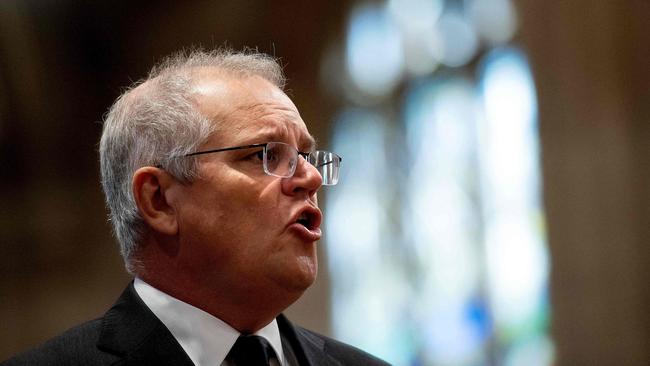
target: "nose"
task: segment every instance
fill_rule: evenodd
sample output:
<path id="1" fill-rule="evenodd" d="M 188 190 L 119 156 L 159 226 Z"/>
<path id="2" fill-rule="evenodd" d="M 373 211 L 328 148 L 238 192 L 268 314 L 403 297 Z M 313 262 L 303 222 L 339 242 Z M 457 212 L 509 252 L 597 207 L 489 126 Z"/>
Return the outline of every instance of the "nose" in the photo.
<path id="1" fill-rule="evenodd" d="M 295 195 L 303 193 L 306 193 L 308 197 L 314 196 L 322 184 L 322 176 L 314 166 L 308 162 L 301 156 L 299 156 L 295 172 L 293 176 L 282 180 L 282 190 L 287 195 Z"/>

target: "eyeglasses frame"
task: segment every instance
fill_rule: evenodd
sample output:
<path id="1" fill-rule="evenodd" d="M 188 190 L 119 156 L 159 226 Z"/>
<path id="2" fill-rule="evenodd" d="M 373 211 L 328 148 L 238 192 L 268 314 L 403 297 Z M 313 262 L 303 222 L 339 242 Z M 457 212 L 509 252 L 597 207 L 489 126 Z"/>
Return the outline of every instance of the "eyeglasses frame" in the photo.
<path id="1" fill-rule="evenodd" d="M 214 149 L 199 151 L 182 155 L 184 157 L 189 157 L 219 152 L 239 150 L 255 148 L 262 147 L 265 155 L 266 153 L 268 144 L 273 143 L 278 143 L 287 145 L 292 146 L 282 142 L 272 141 L 268 141 L 270 142 L 229 147 Z M 320 150 L 316 150 L 312 152 L 303 152 L 299 150 L 294 148 L 297 152 L 298 156 L 302 156 L 305 161 L 309 162 L 308 157 L 313 153 L 319 151 L 323 151 L 334 155 L 338 158 L 339 164 L 343 159 L 338 154 L 328 151 Z M 293 173 L 289 176 L 282 176 L 270 173 L 265 166 L 265 173 L 269 175 L 283 178 L 287 178 L 292 177 L 295 173 L 295 166 L 293 169 Z M 311 165 L 316 167 L 317 169 L 322 166 L 335 162 L 333 160 L 316 166 L 310 163 Z"/>

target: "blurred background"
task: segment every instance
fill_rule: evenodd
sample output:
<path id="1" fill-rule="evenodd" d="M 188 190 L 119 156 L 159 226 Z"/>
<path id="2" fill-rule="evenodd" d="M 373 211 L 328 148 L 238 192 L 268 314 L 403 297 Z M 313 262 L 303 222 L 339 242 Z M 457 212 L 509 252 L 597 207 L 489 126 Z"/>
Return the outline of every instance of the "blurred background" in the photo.
<path id="1" fill-rule="evenodd" d="M 642 0 L 567 1 L 499 0 L 275 1 L 138 1 L 4 0 L 0 2 L 0 261 L 0 359 L 34 346 L 76 324 L 103 315 L 129 281 L 110 232 L 98 177 L 97 147 L 103 114 L 125 86 L 145 76 L 156 60 L 185 47 L 251 46 L 281 58 L 289 79 L 288 92 L 320 144 L 344 156 L 342 182 L 321 194 L 326 217 L 325 238 L 320 244 L 321 271 L 317 283 L 287 312 L 295 322 L 360 347 L 398 365 L 650 365 L 650 128 L 650 2 Z"/>

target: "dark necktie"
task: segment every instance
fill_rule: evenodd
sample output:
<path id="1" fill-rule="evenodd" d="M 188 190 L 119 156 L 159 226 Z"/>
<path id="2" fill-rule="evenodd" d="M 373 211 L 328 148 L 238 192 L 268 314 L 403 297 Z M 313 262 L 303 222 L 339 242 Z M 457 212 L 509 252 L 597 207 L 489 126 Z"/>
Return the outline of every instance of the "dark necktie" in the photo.
<path id="1" fill-rule="evenodd" d="M 240 335 L 234 345 L 228 354 L 227 358 L 231 359 L 237 366 L 268 366 L 271 358 L 275 357 L 275 352 L 267 340 L 263 337 L 252 335 Z"/>

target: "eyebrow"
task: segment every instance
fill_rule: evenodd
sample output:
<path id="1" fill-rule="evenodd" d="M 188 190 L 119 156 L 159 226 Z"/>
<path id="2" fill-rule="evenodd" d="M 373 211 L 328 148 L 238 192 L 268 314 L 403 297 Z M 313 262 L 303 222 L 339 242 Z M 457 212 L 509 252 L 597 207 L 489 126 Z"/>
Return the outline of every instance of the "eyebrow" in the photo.
<path id="1" fill-rule="evenodd" d="M 307 150 L 312 151 L 316 149 L 317 144 L 316 140 L 312 135 L 308 135 L 306 139 L 307 141 L 307 145 L 306 143 L 307 149 Z"/>
<path id="2" fill-rule="evenodd" d="M 262 143 L 274 141 L 283 142 L 284 139 L 282 135 L 279 135 L 274 132 L 270 132 L 266 133 L 263 133 L 253 138 L 249 138 L 242 141 L 241 143 L 247 144 Z M 299 138 L 297 148 L 302 151 L 303 149 L 300 147 L 304 147 L 306 151 L 304 152 L 309 152 L 315 150 L 317 145 L 317 141 L 310 133 L 305 136 Z"/>

